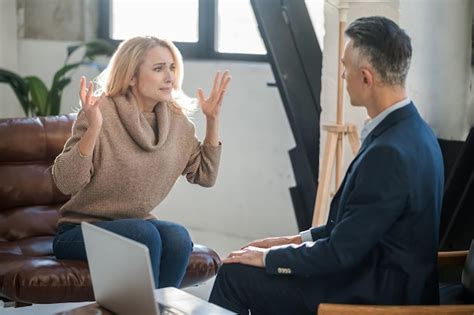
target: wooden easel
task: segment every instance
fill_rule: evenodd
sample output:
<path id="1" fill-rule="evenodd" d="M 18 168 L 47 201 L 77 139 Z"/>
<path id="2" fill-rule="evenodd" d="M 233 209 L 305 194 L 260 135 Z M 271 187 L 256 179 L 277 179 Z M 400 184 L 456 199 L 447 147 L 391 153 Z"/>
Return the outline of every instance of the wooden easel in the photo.
<path id="1" fill-rule="evenodd" d="M 330 192 L 330 184 L 335 160 L 336 163 L 335 180 L 336 192 L 341 183 L 342 177 L 343 155 L 343 138 L 347 135 L 353 154 L 357 153 L 360 147 L 360 142 L 357 127 L 353 124 L 345 124 L 343 113 L 343 81 L 342 76 L 343 66 L 340 60 L 343 56 L 344 44 L 344 31 L 346 27 L 347 13 L 348 8 L 347 3 L 338 5 L 339 15 L 339 50 L 338 55 L 339 59 L 338 68 L 337 110 L 337 120 L 336 124 L 323 125 L 323 129 L 327 134 L 322 161 L 314 211 L 313 215 L 312 226 L 314 227 L 322 225 L 326 223 L 329 210 L 328 203 Z"/>

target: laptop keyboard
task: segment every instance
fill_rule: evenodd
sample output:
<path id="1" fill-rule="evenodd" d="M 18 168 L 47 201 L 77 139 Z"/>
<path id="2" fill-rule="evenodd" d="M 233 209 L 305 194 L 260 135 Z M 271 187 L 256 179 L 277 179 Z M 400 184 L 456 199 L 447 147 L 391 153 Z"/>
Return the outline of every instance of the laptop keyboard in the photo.
<path id="1" fill-rule="evenodd" d="M 187 314 L 173 307 L 169 306 L 159 303 L 157 303 L 159 308 L 159 314 L 162 315 L 184 315 Z"/>

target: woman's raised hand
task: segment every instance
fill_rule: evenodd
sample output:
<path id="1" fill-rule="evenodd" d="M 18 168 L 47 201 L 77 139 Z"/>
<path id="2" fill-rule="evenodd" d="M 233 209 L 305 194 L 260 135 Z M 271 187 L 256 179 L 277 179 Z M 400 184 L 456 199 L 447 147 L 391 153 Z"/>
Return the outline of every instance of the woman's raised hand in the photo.
<path id="1" fill-rule="evenodd" d="M 224 94 L 226 90 L 228 84 L 231 79 L 229 71 L 225 71 L 222 75 L 219 71 L 216 74 L 211 92 L 207 100 L 204 95 L 203 91 L 200 87 L 197 91 L 197 95 L 202 110 L 204 114 L 207 118 L 215 119 L 219 117 L 222 102 Z"/>
<path id="2" fill-rule="evenodd" d="M 102 126 L 103 118 L 100 109 L 99 103 L 100 97 L 93 96 L 94 90 L 94 86 L 92 82 L 88 82 L 88 86 L 86 89 L 86 79 L 83 75 L 80 80 L 80 96 L 81 106 L 85 114 L 88 121 L 89 128 L 94 128 L 92 129 L 100 130 Z"/>

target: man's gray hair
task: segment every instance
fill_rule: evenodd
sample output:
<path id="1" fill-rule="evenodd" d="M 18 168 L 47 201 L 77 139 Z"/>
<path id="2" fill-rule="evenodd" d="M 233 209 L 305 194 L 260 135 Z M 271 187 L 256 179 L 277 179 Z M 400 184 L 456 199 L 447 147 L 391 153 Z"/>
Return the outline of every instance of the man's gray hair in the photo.
<path id="1" fill-rule="evenodd" d="M 382 82 L 388 85 L 404 85 L 409 68 L 412 54 L 411 40 L 404 30 L 400 28 L 392 21 L 384 17 L 376 16 L 373 17 L 359 18 L 349 25 L 345 32 L 348 37 L 352 40 L 355 56 L 354 61 L 359 63 L 364 60 L 371 64 L 379 75 Z"/>

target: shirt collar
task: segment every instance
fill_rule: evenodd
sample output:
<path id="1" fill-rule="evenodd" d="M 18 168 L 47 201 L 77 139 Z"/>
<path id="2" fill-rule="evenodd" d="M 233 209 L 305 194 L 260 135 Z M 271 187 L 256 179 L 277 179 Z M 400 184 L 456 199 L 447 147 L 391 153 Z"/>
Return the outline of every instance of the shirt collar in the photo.
<path id="1" fill-rule="evenodd" d="M 399 109 L 411 103 L 411 101 L 409 98 L 405 98 L 405 99 L 390 106 L 373 118 L 365 122 L 365 124 L 361 131 L 360 138 L 362 144 L 364 141 L 370 133 L 372 131 L 391 113 L 398 109 Z"/>

